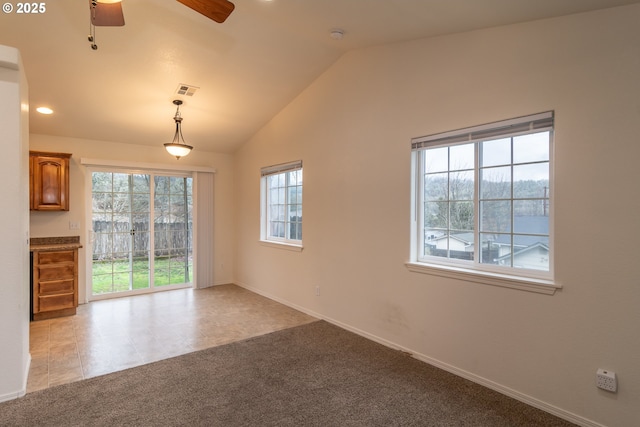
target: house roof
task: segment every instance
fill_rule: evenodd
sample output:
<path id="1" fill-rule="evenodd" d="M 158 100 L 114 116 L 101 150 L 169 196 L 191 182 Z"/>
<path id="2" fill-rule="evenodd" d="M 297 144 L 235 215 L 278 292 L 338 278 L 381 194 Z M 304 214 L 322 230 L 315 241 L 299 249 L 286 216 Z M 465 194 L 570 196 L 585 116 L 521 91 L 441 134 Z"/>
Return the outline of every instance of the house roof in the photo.
<path id="1" fill-rule="evenodd" d="M 514 218 L 514 225 L 513 229 L 514 233 L 528 233 L 517 235 L 516 247 L 530 247 L 539 243 L 541 239 L 549 235 L 549 216 L 519 216 Z M 450 238 L 461 242 L 468 246 L 474 244 L 474 233 L 465 232 L 463 233 L 451 233 Z M 496 238 L 492 243 L 500 245 L 511 245 L 511 234 L 495 234 Z M 448 238 L 449 234 L 443 234 L 427 241 L 427 244 Z"/>
<path id="2" fill-rule="evenodd" d="M 513 233 L 527 233 L 527 235 L 518 235 L 517 238 L 516 246 L 521 247 L 523 246 L 528 247 L 534 245 L 539 242 L 542 236 L 549 236 L 549 216 L 518 216 L 514 218 L 514 222 Z M 493 243 L 504 245 L 511 245 L 511 239 L 510 235 L 498 234 Z"/>

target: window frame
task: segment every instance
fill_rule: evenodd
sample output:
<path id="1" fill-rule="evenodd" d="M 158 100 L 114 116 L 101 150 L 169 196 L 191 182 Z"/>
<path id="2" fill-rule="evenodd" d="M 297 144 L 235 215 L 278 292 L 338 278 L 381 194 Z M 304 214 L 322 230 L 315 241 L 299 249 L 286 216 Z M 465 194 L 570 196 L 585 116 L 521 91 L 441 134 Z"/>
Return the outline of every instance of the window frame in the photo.
<path id="1" fill-rule="evenodd" d="M 561 287 L 554 279 L 554 242 L 553 221 L 555 204 L 553 198 L 555 185 L 553 173 L 554 167 L 554 111 L 541 113 L 423 137 L 411 139 L 411 219 L 410 260 L 405 264 L 409 271 L 439 276 L 542 293 L 552 294 Z M 425 242 L 424 211 L 424 185 L 425 167 L 422 160 L 426 149 L 452 146 L 473 143 L 474 155 L 474 193 L 473 197 L 474 211 L 473 229 L 475 246 L 479 248 L 480 230 L 479 206 L 480 172 L 482 168 L 479 157 L 479 142 L 536 133 L 549 131 L 549 190 L 548 199 L 549 229 L 548 233 L 549 245 L 549 267 L 548 271 L 481 263 L 478 251 L 474 249 L 474 257 L 472 261 L 427 255 L 423 256 Z M 511 193 L 510 201 L 517 200 Z M 513 158 L 511 158 L 510 167 L 514 166 Z M 511 235 L 516 234 L 512 228 Z M 450 168 L 447 173 L 452 173 Z"/>
<path id="2" fill-rule="evenodd" d="M 292 239 L 290 235 L 290 221 L 285 219 L 284 223 L 285 233 L 285 237 L 274 236 L 270 234 L 270 211 L 271 204 L 269 198 L 269 187 L 268 182 L 269 178 L 278 175 L 284 174 L 285 183 L 284 188 L 285 198 L 284 205 L 286 210 L 291 204 L 289 198 L 289 188 L 297 186 L 303 187 L 303 182 L 291 184 L 289 181 L 289 172 L 300 171 L 302 176 L 303 169 L 302 160 L 292 162 L 284 163 L 261 168 L 260 195 L 261 198 L 260 203 L 260 243 L 264 245 L 284 249 L 295 251 L 301 251 L 303 247 L 302 239 Z M 302 220 L 300 216 L 299 226 L 301 231 L 302 224 Z M 299 204 L 302 210 L 302 202 L 294 204 Z"/>

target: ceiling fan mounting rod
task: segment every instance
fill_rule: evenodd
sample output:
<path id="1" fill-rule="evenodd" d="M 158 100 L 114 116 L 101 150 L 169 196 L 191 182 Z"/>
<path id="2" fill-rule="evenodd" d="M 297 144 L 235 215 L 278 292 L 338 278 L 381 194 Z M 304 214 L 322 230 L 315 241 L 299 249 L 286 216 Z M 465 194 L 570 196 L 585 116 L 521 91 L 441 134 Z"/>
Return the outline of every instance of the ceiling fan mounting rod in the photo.
<path id="1" fill-rule="evenodd" d="M 92 0 L 90 10 L 89 27 L 89 31 L 88 40 L 91 44 L 91 48 L 96 51 L 98 47 L 96 43 L 96 38 L 95 27 L 92 23 L 95 21 L 95 17 L 97 1 L 96 0 Z"/>

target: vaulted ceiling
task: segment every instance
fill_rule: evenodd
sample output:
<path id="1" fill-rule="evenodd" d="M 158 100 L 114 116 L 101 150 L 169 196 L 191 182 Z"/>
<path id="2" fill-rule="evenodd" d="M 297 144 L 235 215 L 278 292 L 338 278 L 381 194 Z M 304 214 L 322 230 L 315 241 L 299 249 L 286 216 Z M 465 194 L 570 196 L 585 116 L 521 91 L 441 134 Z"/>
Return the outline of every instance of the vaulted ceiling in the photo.
<path id="1" fill-rule="evenodd" d="M 347 51 L 382 44 L 455 33 L 635 3 L 640 0 L 261 0 L 232 0 L 237 7 L 224 23 L 219 24 L 173 0 L 123 0 L 125 27 L 96 27 L 97 50 L 92 50 L 89 41 L 89 0 L 50 0 L 45 2 L 45 13 L 32 14 L 4 13 L 0 16 L 0 44 L 20 48 L 28 80 L 31 106 L 30 125 L 32 133 L 157 146 L 173 138 L 174 99 L 182 99 L 183 133 L 186 141 L 200 150 L 230 153 L 247 140 Z M 175 91 L 184 84 L 198 88 L 192 96 L 178 95 Z M 47 116 L 36 113 L 34 108 L 43 105 L 54 109 L 54 114 Z M 342 29 L 345 35 L 340 41 L 331 37 L 330 31 Z"/>

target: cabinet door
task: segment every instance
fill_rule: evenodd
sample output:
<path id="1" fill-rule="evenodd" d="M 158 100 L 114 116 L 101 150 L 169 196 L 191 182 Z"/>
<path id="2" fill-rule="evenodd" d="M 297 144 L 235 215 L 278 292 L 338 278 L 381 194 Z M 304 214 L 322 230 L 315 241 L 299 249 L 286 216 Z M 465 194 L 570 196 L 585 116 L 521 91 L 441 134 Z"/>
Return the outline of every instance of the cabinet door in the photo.
<path id="1" fill-rule="evenodd" d="M 68 173 L 69 165 L 69 159 L 58 157 L 37 155 L 31 158 L 32 174 L 32 210 L 56 210 L 69 211 L 69 199 L 68 195 L 69 177 Z"/>

